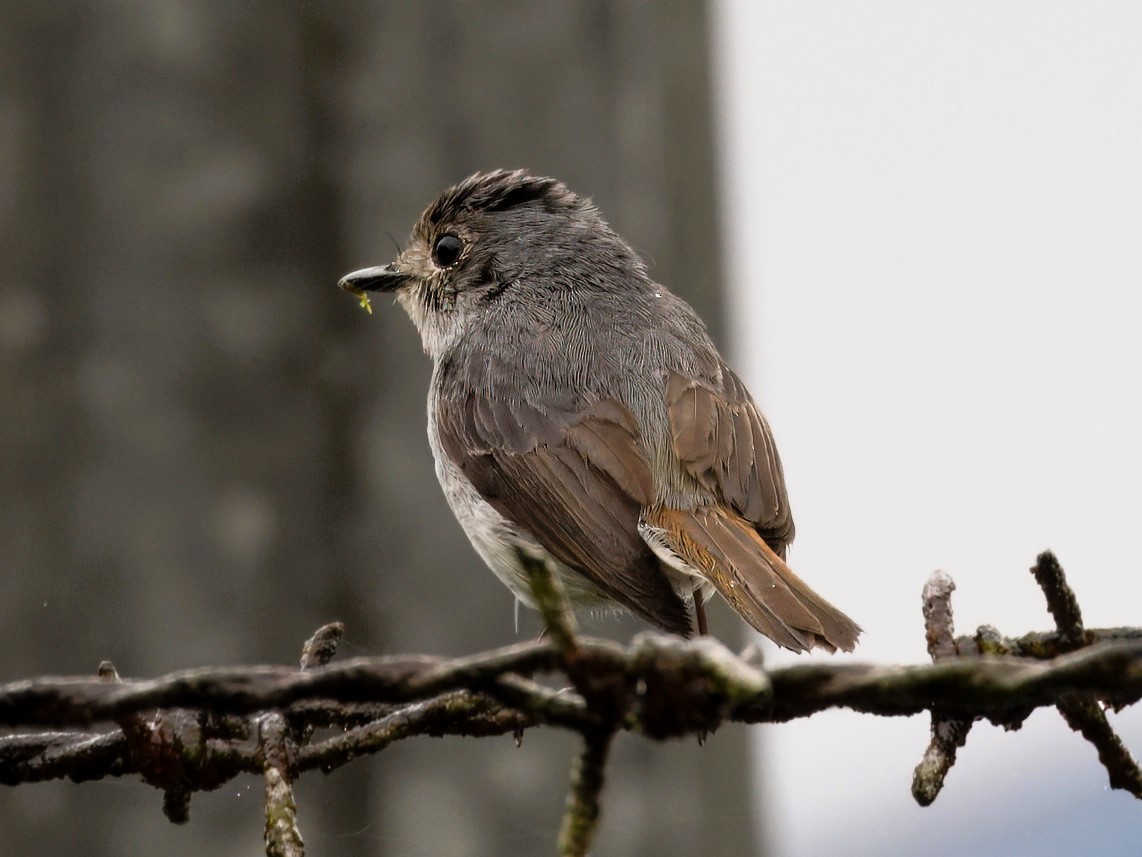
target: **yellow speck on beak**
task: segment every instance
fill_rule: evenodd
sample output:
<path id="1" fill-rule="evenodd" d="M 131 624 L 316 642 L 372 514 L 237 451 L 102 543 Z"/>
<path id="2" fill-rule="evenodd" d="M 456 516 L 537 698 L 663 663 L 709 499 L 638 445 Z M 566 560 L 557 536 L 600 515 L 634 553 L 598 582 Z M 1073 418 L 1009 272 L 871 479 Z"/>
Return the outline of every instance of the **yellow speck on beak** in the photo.
<path id="1" fill-rule="evenodd" d="M 356 297 L 357 297 L 360 307 L 365 310 L 368 314 L 372 315 L 372 309 L 370 299 L 367 292 L 357 289 L 346 289 L 349 291 Z"/>

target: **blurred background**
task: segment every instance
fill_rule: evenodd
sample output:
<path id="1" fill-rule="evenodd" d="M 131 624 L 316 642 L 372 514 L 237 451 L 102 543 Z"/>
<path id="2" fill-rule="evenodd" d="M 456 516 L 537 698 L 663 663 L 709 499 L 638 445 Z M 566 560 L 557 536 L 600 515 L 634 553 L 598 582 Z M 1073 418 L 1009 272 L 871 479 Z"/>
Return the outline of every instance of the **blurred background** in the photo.
<path id="1" fill-rule="evenodd" d="M 6 680 L 46 673 L 90 673 L 107 657 L 128 677 L 205 664 L 294 663 L 308 634 L 333 618 L 347 623 L 346 655 L 418 652 L 459 655 L 535 637 L 540 623 L 529 613 L 514 630 L 512 597 L 476 557 L 442 499 L 424 432 L 429 363 L 405 314 L 381 300 L 370 317 L 335 286 L 341 274 L 391 259 L 421 211 L 442 189 L 481 168 L 520 167 L 558 176 L 595 200 L 662 278 L 690 297 L 720 335 L 722 327 L 707 7 L 699 3 L 599 2 L 75 2 L 0 5 L 0 373 L 2 494 L 0 498 L 0 674 Z M 547 854 L 553 847 L 577 740 L 551 729 L 514 740 L 413 740 L 323 778 L 305 777 L 297 792 L 310 854 Z M 131 780 L 31 786 L 0 792 L 0 854 L 249 854 L 261 851 L 261 783 L 252 778 L 193 801 L 191 824 L 175 829 L 160 815 L 160 795 Z M 746 730 L 727 729 L 706 747 L 622 740 L 612 778 L 600 854 L 749 853 L 755 846 Z M 636 626 L 609 622 L 592 630 L 627 639 Z"/>
<path id="2" fill-rule="evenodd" d="M 347 622 L 346 654 L 467 653 L 535 636 L 539 622 L 525 612 L 515 632 L 511 597 L 473 554 L 440 497 L 423 428 L 429 364 L 404 313 L 378 300 L 370 318 L 334 286 L 344 272 L 389 260 L 424 206 L 444 187 L 479 169 L 516 166 L 559 177 L 594 200 L 664 282 L 694 304 L 768 412 L 783 453 L 799 532 L 793 565 L 868 630 L 859 657 L 892 663 L 924 660 L 919 589 L 936 566 L 956 577 L 959 630 L 990 622 L 1013 634 L 1050 625 L 1027 568 L 1044 547 L 1057 550 L 1093 626 L 1142 623 L 1134 545 L 1140 509 L 1142 320 L 1142 15 L 1133 3 L 683 2 L 220 2 L 48 0 L 0 7 L 0 681 L 93 671 L 107 657 L 128 677 L 208 664 L 295 663 L 303 640 L 324 621 Z M 876 720 L 838 712 L 775 728 L 723 728 L 704 745 L 619 739 L 596 854 L 1136 854 L 1142 813 L 1052 712 L 1040 712 L 1016 735 L 978 725 L 935 806 L 915 808 L 907 789 L 927 736 L 926 718 Z M 532 730 L 523 739 L 415 739 L 298 787 L 300 822 L 311 854 L 550 854 L 575 743 L 569 735 Z M 174 828 L 160 814 L 161 795 L 133 780 L 44 784 L 0 791 L 0 854 L 224 855 L 260 852 L 261 783 L 252 777 L 193 800 L 189 825 Z M 1114 718 L 1128 744 L 1142 748 L 1142 718 L 1132 711 Z M 719 610 L 713 628 L 733 647 L 743 642 L 740 623 Z M 624 640 L 637 626 L 606 619 L 589 630 Z"/>

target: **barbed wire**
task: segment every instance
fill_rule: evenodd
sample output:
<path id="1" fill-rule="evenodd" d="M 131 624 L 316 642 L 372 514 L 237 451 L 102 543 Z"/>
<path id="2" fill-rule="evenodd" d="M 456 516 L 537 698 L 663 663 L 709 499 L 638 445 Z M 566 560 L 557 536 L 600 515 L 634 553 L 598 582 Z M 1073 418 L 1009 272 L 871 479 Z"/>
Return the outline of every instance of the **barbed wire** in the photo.
<path id="1" fill-rule="evenodd" d="M 549 631 L 544 639 L 459 658 L 387 656 L 330 663 L 344 630 L 339 622 L 325 626 L 304 644 L 300 669 L 272 666 L 195 669 L 147 680 L 123 680 L 106 661 L 95 678 L 39 678 L 0 685 L 0 727 L 56 729 L 0 735 L 0 783 L 10 785 L 62 778 L 80 781 L 133 774 L 164 792 L 164 811 L 174 823 L 187 821 L 192 792 L 216 789 L 243 773 L 264 777 L 267 855 L 299 857 L 305 853 L 291 786 L 307 770 L 329 771 L 414 735 L 520 735 L 527 728 L 553 726 L 578 732 L 584 743 L 576 760 L 558 846 L 561 855 L 586 855 L 598 823 L 609 747 L 620 730 L 659 740 L 712 732 L 725 722 L 777 723 L 838 707 L 887 717 L 931 712 L 932 740 L 913 776 L 913 795 L 924 806 L 934 801 L 974 722 L 982 718 L 1016 729 L 1036 707 L 1055 706 L 1070 726 L 1095 746 L 1112 785 L 1142 798 L 1142 772 L 1105 718 L 1104 707 L 1120 708 L 1142 699 L 1142 628 L 1084 629 L 1076 597 L 1052 554 L 1043 553 L 1032 570 L 1056 621 L 1055 631 L 1008 638 L 986 625 L 970 636 L 955 637 L 951 607 L 952 580 L 938 571 L 923 589 L 925 627 L 932 663 L 902 666 L 814 662 L 766 671 L 756 646 L 736 655 L 711 637 L 688 640 L 656 633 L 639 634 L 626 646 L 580 635 L 556 581 L 541 564 L 529 564 L 534 593 Z M 571 681 L 570 689 L 544 685 L 552 677 Z"/>

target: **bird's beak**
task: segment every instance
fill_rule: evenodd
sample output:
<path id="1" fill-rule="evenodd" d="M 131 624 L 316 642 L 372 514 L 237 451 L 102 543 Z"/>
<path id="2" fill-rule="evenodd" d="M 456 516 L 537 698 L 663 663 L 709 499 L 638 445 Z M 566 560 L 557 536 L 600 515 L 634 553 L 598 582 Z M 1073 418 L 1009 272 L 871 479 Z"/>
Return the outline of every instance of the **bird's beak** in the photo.
<path id="1" fill-rule="evenodd" d="M 340 279 L 338 285 L 344 290 L 357 294 L 368 291 L 377 292 L 391 292 L 397 290 L 411 280 L 413 276 L 397 271 L 391 263 L 387 265 L 362 269 L 348 274 Z"/>

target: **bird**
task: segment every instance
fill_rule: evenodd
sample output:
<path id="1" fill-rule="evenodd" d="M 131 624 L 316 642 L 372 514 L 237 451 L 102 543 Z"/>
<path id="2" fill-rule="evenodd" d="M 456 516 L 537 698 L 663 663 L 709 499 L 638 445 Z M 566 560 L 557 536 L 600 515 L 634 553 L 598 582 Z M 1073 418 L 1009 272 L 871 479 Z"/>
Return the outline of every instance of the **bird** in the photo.
<path id="1" fill-rule="evenodd" d="M 428 434 L 437 476 L 448 504 L 479 556 L 522 603 L 535 608 L 525 563 L 539 560 L 552 571 L 575 607 L 627 610 L 659 629 L 684 636 L 707 632 L 704 604 L 716 592 L 752 627 L 786 650 L 853 651 L 862 628 L 797 577 L 784 560 L 794 532 L 783 470 L 769 425 L 741 380 L 721 357 L 694 309 L 652 278 L 637 252 L 611 228 L 593 202 L 554 178 L 501 169 L 472 175 L 441 193 L 423 212 L 394 262 L 350 272 L 338 282 L 367 306 L 369 293 L 391 293 L 411 318 L 433 366 L 428 397 Z"/>

